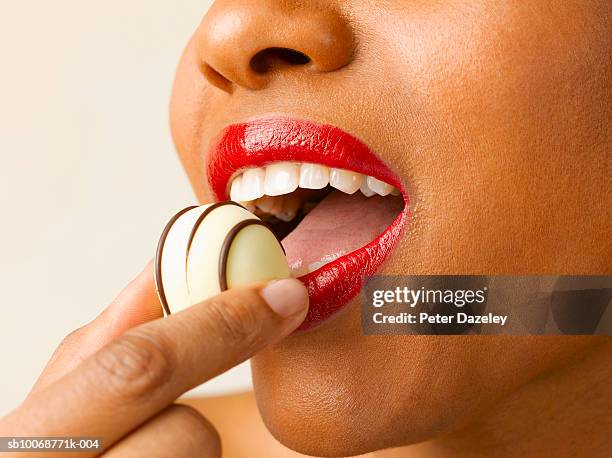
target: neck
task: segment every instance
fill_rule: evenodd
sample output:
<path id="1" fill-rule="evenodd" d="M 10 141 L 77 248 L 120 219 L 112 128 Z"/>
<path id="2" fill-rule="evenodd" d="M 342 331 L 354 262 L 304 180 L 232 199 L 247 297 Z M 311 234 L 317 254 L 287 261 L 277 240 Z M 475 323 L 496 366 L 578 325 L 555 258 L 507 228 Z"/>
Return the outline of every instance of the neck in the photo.
<path id="1" fill-rule="evenodd" d="M 591 348 L 570 363 L 537 378 L 509 395 L 468 425 L 459 430 L 429 442 L 399 449 L 375 453 L 375 458 L 393 458 L 397 456 L 420 458 L 481 457 L 552 456 L 559 457 L 590 456 L 594 457 L 607 456 L 612 448 L 612 417 L 610 413 L 612 406 L 612 339 L 606 337 L 597 339 Z"/>

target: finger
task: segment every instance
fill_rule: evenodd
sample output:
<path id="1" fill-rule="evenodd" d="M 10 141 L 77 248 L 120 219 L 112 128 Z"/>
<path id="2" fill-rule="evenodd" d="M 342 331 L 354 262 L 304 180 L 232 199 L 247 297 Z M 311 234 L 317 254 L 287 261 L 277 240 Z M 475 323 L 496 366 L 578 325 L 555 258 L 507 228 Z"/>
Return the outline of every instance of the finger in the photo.
<path id="1" fill-rule="evenodd" d="M 96 319 L 68 335 L 57 348 L 32 390 L 37 390 L 53 382 L 75 367 L 88 357 L 129 329 L 162 316 L 163 312 L 156 293 L 153 272 L 153 265 L 151 261 L 145 268 Z"/>
<path id="2" fill-rule="evenodd" d="M 216 458 L 221 456 L 221 445 L 219 436 L 214 428 L 199 412 L 192 408 L 184 405 L 174 404 L 157 415 L 119 442 L 104 454 L 105 458 L 163 458 L 171 456 L 175 458 L 190 458 L 194 457 L 209 458 Z"/>
<path id="3" fill-rule="evenodd" d="M 276 342 L 297 328 L 307 314 L 308 298 L 306 289 L 298 280 L 289 279 L 267 284 L 233 289 L 175 315 L 148 323 L 128 332 L 84 362 L 61 379 L 30 397 L 21 407 L 7 418 L 5 425 L 19 425 L 24 433 L 31 436 L 102 436 L 106 444 L 112 444 L 122 436 L 170 404 L 183 393 L 245 360 L 264 347 Z"/>

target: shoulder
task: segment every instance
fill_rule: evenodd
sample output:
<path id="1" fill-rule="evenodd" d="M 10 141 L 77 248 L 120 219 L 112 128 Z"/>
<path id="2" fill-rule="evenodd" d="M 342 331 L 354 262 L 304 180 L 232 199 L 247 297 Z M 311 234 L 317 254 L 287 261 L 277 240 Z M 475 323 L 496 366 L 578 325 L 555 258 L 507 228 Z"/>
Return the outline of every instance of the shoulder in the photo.
<path id="1" fill-rule="evenodd" d="M 213 397 L 187 398 L 180 399 L 181 403 L 189 405 L 199 411 L 215 426 L 221 438 L 224 458 L 244 458 L 253 456 L 253 450 L 258 450 L 258 456 L 264 456 L 272 458 L 295 458 L 305 456 L 292 451 L 276 441 L 265 426 L 258 411 L 253 392 L 247 392 L 236 394 Z"/>

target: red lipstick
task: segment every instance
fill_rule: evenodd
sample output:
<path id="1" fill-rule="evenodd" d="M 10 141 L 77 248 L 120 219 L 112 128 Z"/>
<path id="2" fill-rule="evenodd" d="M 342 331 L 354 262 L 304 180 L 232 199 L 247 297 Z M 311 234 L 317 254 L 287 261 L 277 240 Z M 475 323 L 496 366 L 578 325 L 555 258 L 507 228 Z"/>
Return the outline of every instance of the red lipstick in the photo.
<path id="1" fill-rule="evenodd" d="M 229 180 L 238 172 L 251 167 L 261 167 L 275 162 L 286 161 L 314 163 L 332 167 L 350 170 L 371 176 L 392 185 L 399 190 L 405 201 L 404 208 L 390 225 L 370 243 L 335 260 L 313 272 L 299 278 L 308 288 L 310 299 L 310 310 L 300 330 L 309 329 L 329 318 L 359 293 L 363 276 L 375 274 L 396 246 L 407 219 L 408 198 L 399 179 L 364 143 L 335 126 L 317 124 L 307 121 L 285 118 L 273 118 L 231 125 L 224 130 L 210 152 L 207 169 L 210 187 L 219 201 L 228 199 Z"/>

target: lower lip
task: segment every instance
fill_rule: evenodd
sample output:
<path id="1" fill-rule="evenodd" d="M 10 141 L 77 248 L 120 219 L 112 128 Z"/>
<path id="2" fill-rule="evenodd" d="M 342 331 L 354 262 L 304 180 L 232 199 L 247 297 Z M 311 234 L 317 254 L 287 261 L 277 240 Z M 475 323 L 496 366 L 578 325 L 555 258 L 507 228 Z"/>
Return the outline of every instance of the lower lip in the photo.
<path id="1" fill-rule="evenodd" d="M 348 304 L 361 290 L 363 277 L 375 274 L 396 246 L 406 222 L 408 214 L 407 204 L 404 209 L 385 231 L 370 243 L 324 266 L 317 270 L 299 278 L 307 287 L 310 300 L 310 307 L 306 318 L 298 330 L 305 330 L 310 329 L 322 323 Z"/>
<path id="2" fill-rule="evenodd" d="M 261 166 L 267 163 L 284 160 L 321 163 L 328 166 L 349 169 L 379 178 L 400 190 L 405 200 L 404 209 L 388 227 L 375 239 L 366 245 L 325 265 L 317 270 L 299 278 L 308 289 L 310 301 L 309 311 L 298 331 L 311 329 L 321 324 L 348 304 L 361 290 L 363 277 L 375 274 L 397 245 L 408 217 L 408 200 L 398 179 L 364 144 L 336 127 L 325 125 L 317 125 L 309 122 L 282 118 L 278 119 L 267 119 L 229 126 L 222 136 L 209 164 L 209 177 L 213 189 L 220 201 L 227 199 L 227 184 L 232 173 L 243 167 Z M 326 138 L 337 145 L 345 144 L 344 150 L 338 154 L 328 151 L 312 151 L 308 146 L 311 142 L 305 141 L 298 147 L 295 142 L 284 144 L 284 139 L 295 138 L 295 131 L 306 137 Z"/>

